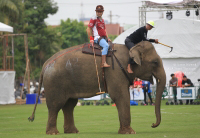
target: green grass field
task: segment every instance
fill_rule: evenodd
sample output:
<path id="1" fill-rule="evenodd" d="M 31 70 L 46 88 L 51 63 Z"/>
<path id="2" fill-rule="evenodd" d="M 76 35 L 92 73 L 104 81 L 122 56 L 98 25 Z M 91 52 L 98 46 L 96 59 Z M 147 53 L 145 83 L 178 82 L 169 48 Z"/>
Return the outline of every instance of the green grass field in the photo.
<path id="1" fill-rule="evenodd" d="M 27 118 L 31 115 L 34 107 L 33 105 L 0 105 L 0 138 L 47 138 L 45 137 L 52 138 L 50 137 L 57 138 L 95 138 L 133 138 L 160 138 L 164 137 L 171 138 L 200 138 L 200 105 L 164 105 L 165 101 L 162 101 L 161 112 L 162 117 L 162 121 L 160 126 L 156 128 L 151 128 L 151 124 L 156 122 L 154 111 L 154 106 L 131 106 L 131 124 L 132 128 L 136 131 L 137 135 L 125 135 L 117 134 L 119 128 L 119 124 L 117 111 L 116 107 L 108 106 L 82 106 L 76 107 L 74 113 L 76 126 L 80 132 L 80 134 L 64 134 L 63 125 L 64 124 L 63 120 L 64 120 L 62 111 L 60 111 L 58 116 L 57 127 L 60 133 L 59 135 L 45 135 L 48 111 L 46 104 L 39 104 L 37 108 L 34 122 L 29 122 Z"/>

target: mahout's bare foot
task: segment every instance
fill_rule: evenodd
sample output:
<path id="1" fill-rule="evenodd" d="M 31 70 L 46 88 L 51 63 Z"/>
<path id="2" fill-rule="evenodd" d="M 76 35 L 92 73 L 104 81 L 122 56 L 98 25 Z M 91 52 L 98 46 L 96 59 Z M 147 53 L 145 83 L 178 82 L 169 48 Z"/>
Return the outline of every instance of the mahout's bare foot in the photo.
<path id="1" fill-rule="evenodd" d="M 106 67 L 110 67 L 110 64 L 109 66 L 106 62 L 100 66 L 103 68 Z"/>
<path id="2" fill-rule="evenodd" d="M 130 73 L 135 73 L 130 69 L 132 68 L 128 68 L 127 66 L 127 72 Z"/>

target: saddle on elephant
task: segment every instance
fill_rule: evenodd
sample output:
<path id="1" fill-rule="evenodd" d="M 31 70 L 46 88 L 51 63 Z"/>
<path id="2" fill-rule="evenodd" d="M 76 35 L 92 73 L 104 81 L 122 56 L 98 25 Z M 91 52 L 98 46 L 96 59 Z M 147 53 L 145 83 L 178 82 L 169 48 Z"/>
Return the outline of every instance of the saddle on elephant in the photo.
<path id="1" fill-rule="evenodd" d="M 90 43 L 86 43 L 83 45 L 82 52 L 83 53 L 88 54 L 92 54 L 93 55 L 94 54 L 92 45 Z M 94 43 L 94 47 L 95 55 L 98 56 L 102 56 L 102 52 L 101 51 L 103 48 L 98 44 Z M 114 50 L 114 44 L 113 43 L 109 41 L 108 43 L 111 49 Z M 108 54 L 105 56 L 110 57 L 112 56 L 112 52 L 109 50 L 108 49 Z"/>

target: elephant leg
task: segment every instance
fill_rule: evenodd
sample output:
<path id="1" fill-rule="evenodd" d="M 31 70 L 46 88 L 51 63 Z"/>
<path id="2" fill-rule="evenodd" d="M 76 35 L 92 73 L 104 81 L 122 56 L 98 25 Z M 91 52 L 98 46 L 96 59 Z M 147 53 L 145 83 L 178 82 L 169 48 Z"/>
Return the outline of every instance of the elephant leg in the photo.
<path id="1" fill-rule="evenodd" d="M 74 108 L 76 105 L 78 101 L 78 99 L 68 99 L 68 100 L 62 109 L 63 110 L 64 118 L 64 133 L 79 133 L 78 129 L 75 127 L 73 114 Z"/>
<path id="2" fill-rule="evenodd" d="M 56 123 L 59 110 L 51 109 L 49 109 L 48 116 L 48 120 L 46 130 L 46 134 L 54 135 L 59 134 L 59 131 L 57 130 Z"/>
<path id="3" fill-rule="evenodd" d="M 136 134 L 136 133 L 130 126 L 131 121 L 130 108 L 130 96 L 129 91 L 125 91 L 117 92 L 115 90 L 114 94 L 115 93 L 114 95 L 110 94 L 111 98 L 115 102 L 118 112 L 120 124 L 120 127 L 118 133 L 121 134 Z M 118 93 L 118 94 L 116 97 L 116 93 Z"/>
<path id="4" fill-rule="evenodd" d="M 58 102 L 51 102 L 55 100 L 53 98 L 56 96 L 54 95 L 47 94 L 46 97 L 46 101 L 48 109 L 48 120 L 46 130 L 46 134 L 54 135 L 59 134 L 59 130 L 58 132 L 56 124 L 57 124 L 57 119 L 58 113 L 62 107 L 63 107 L 68 99 L 67 98 L 57 97 L 57 98 L 61 100 Z"/>

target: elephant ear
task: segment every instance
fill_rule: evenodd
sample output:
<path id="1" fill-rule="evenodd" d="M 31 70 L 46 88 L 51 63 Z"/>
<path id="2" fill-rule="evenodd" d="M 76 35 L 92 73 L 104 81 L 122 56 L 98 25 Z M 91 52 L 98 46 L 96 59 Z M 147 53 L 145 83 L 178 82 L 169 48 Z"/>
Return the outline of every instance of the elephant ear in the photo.
<path id="1" fill-rule="evenodd" d="M 141 66 L 141 60 L 140 53 L 136 46 L 134 47 L 132 47 L 129 52 L 130 57 L 133 58 L 136 63 Z"/>

